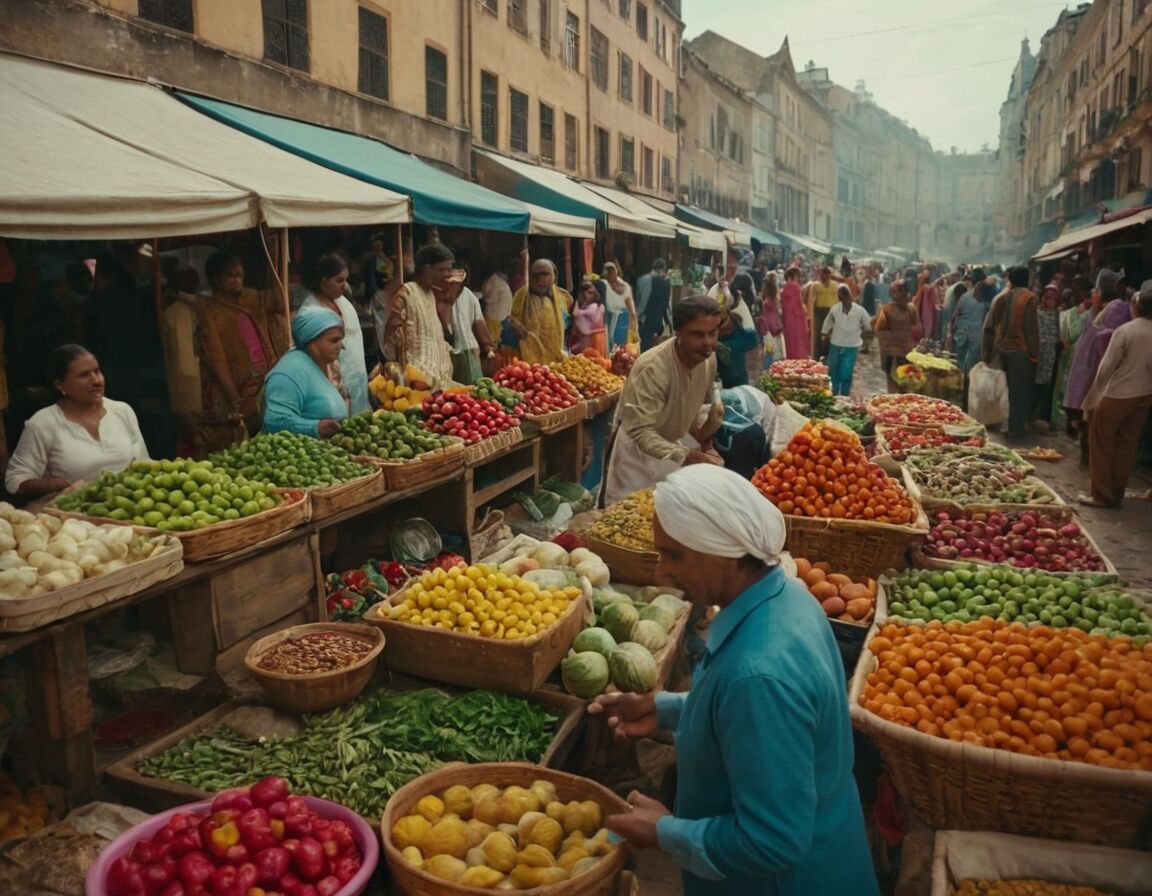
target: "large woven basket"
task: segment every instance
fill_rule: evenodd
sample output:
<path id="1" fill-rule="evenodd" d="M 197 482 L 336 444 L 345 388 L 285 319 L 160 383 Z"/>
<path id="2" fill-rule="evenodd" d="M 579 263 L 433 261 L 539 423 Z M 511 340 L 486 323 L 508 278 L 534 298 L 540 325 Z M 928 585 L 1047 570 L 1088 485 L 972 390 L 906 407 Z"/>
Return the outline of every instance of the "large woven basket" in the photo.
<path id="1" fill-rule="evenodd" d="M 976 420 L 965 414 L 965 419 L 959 423 L 946 423 L 938 421 L 928 421 L 922 424 L 906 422 L 898 424 L 910 429 L 941 429 L 953 435 L 986 435 L 986 428 Z M 892 397 L 880 394 L 865 402 L 865 409 L 874 422 L 881 425 L 887 422 L 880 419 L 881 410 L 884 405 L 893 403 Z M 942 398 L 937 400 L 952 404 Z"/>
<path id="2" fill-rule="evenodd" d="M 382 471 L 370 465 L 366 465 L 366 475 L 347 482 L 325 487 L 308 489 L 312 520 L 321 520 L 383 496 L 385 492 L 385 480 Z"/>
<path id="3" fill-rule="evenodd" d="M 396 890 L 405 896 L 458 896 L 462 894 L 484 894 L 492 891 L 452 883 L 435 877 L 410 865 L 392 842 L 391 830 L 397 820 L 414 812 L 416 805 L 423 796 L 442 793 L 449 787 L 460 785 L 471 788 L 481 784 L 490 784 L 499 788 L 515 785 L 527 788 L 533 781 L 542 780 L 554 784 L 558 800 L 563 802 L 592 800 L 599 804 L 605 816 L 626 813 L 630 808 L 624 800 L 602 785 L 585 778 L 527 763 L 481 763 L 449 765 L 426 774 L 401 787 L 389 800 L 381 821 L 381 833 L 386 861 Z M 569 880 L 527 891 L 536 896 L 611 896 L 616 893 L 616 881 L 629 857 L 630 851 L 626 842 L 621 841 L 609 855 L 605 856 L 591 869 Z"/>
<path id="4" fill-rule="evenodd" d="M 466 466 L 474 466 L 495 455 L 501 451 L 511 447 L 524 439 L 524 433 L 520 426 L 517 426 L 465 447 L 464 462 Z"/>
<path id="5" fill-rule="evenodd" d="M 622 389 L 617 391 L 593 398 L 586 398 L 585 403 L 586 417 L 592 418 L 600 415 L 613 408 L 618 402 L 622 393 Z"/>
<path id="6" fill-rule="evenodd" d="M 586 547 L 601 558 L 609 568 L 612 581 L 641 586 L 657 584 L 657 568 L 659 561 L 659 554 L 654 551 L 638 551 L 620 547 L 590 536 L 586 540 Z"/>
<path id="7" fill-rule="evenodd" d="M 784 514 L 786 526 L 785 548 L 794 556 L 829 562 L 833 569 L 852 578 L 865 577 L 878 578 L 886 569 L 906 569 L 908 550 L 922 541 L 928 532 L 928 519 L 913 498 L 916 513 L 914 525 L 900 525 L 871 521 L 816 518 Z"/>
<path id="8" fill-rule="evenodd" d="M 861 654 L 849 688 L 849 705 L 854 726 L 871 737 L 877 745 L 895 787 L 919 819 L 935 829 L 983 830 L 1113 845 L 1133 845 L 1152 820 L 1152 772 L 1098 767 L 1084 763 L 1045 759 L 941 738 L 886 720 L 866 710 L 860 702 L 868 674 L 878 666 L 876 656 L 866 647 Z"/>
<path id="9" fill-rule="evenodd" d="M 587 415 L 585 401 L 581 400 L 572 406 L 543 415 L 526 415 L 522 421 L 522 425 L 526 432 L 530 435 L 533 429 L 538 433 L 548 434 L 568 428 L 584 420 Z"/>
<path id="10" fill-rule="evenodd" d="M 450 445 L 422 454 L 409 460 L 395 461 L 370 456 L 361 459 L 368 460 L 382 469 L 388 492 L 392 492 L 405 490 L 433 481 L 463 468 L 465 459 L 465 447 L 462 441 L 454 440 Z"/>
<path id="11" fill-rule="evenodd" d="M 1067 506 L 1066 502 L 1049 485 L 1038 479 L 1044 493 L 1052 499 L 1045 503 L 1028 504 L 1000 503 L 995 504 L 981 503 L 962 504 L 954 497 L 947 497 L 924 492 L 912 470 L 902 465 L 902 476 L 905 489 L 925 510 L 934 510 L 942 508 L 985 509 L 996 509 L 1001 511 L 1016 510 L 1029 510 L 1033 511 Z M 1029 476 L 1024 481 L 1038 477 Z"/>

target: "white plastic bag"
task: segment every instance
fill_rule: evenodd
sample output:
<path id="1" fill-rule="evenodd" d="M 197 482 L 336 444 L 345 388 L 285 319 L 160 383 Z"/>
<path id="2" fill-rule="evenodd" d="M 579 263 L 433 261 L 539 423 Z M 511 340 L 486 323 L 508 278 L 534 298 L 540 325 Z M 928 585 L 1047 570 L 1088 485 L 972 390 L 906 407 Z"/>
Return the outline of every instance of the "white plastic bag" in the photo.
<path id="1" fill-rule="evenodd" d="M 793 436 L 809 421 L 804 415 L 797 411 L 789 403 L 785 402 L 777 406 L 770 439 L 770 452 L 774 456 L 784 449 Z"/>
<path id="2" fill-rule="evenodd" d="M 990 425 L 1003 423 L 1008 417 L 1009 407 L 1007 382 L 1005 372 L 989 366 L 983 362 L 978 362 L 969 372 L 969 382 L 968 413 L 981 424 Z"/>

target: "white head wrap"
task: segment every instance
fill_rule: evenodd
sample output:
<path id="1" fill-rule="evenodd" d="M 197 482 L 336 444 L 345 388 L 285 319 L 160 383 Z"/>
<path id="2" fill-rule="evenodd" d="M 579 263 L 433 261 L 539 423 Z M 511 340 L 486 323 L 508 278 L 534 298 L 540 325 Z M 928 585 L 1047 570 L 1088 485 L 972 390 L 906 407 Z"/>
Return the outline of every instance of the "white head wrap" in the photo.
<path id="1" fill-rule="evenodd" d="M 777 564 L 784 544 L 786 531 L 783 517 L 779 510 L 748 481 L 730 470 L 708 464 L 697 464 L 678 469 L 656 486 L 654 494 L 655 512 L 663 529 L 669 536 L 690 549 L 714 556 L 736 558 L 751 555 L 770 565 Z"/>

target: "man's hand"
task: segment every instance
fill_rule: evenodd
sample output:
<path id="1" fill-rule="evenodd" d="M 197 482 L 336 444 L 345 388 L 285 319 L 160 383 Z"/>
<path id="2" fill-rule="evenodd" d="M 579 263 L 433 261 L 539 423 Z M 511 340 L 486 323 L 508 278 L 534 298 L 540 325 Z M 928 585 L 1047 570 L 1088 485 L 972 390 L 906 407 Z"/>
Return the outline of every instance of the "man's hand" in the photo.
<path id="1" fill-rule="evenodd" d="M 340 422 L 334 419 L 324 419 L 318 422 L 318 433 L 320 438 L 325 439 L 329 438 L 339 432 L 341 426 Z"/>
<path id="2" fill-rule="evenodd" d="M 521 322 L 514 318 L 509 318 L 512 330 L 518 338 L 525 338 L 529 334 L 527 330 Z"/>
<path id="3" fill-rule="evenodd" d="M 659 729 L 657 718 L 655 699 L 654 694 L 617 693 L 601 694 L 590 702 L 587 710 L 590 715 L 603 715 L 616 740 L 625 740 L 636 737 L 646 737 L 654 735 Z"/>
<path id="4" fill-rule="evenodd" d="M 627 812 L 609 816 L 605 819 L 605 826 L 612 832 L 622 837 L 638 848 L 658 848 L 657 824 L 660 818 L 672 814 L 666 807 L 658 801 L 634 790 L 626 798 L 631 809 Z"/>
<path id="5" fill-rule="evenodd" d="M 724 461 L 716 451 L 694 449 L 689 451 L 683 463 L 683 466 L 702 463 L 710 464 L 720 466 L 724 466 Z"/>

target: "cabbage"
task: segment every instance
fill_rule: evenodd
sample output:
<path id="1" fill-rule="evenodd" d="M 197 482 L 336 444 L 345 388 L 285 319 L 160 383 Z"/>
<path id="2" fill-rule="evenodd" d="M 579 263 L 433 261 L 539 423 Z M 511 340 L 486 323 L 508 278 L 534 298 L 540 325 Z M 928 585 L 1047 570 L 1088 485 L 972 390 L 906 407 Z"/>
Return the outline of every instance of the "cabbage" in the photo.
<path id="1" fill-rule="evenodd" d="M 642 619 L 634 624 L 631 630 L 629 640 L 645 647 L 653 653 L 662 649 L 668 642 L 668 635 L 662 626 L 656 621 Z"/>
<path id="2" fill-rule="evenodd" d="M 561 673 L 564 686 L 570 693 L 585 699 L 590 699 L 600 694 L 609 683 L 609 662 L 601 654 L 594 651 L 585 651 L 572 654 L 561 663 Z"/>
<path id="3" fill-rule="evenodd" d="M 655 689 L 658 677 L 658 667 L 650 651 L 641 644 L 630 642 L 619 646 L 609 657 L 608 664 L 612 681 L 622 692 L 646 693 Z"/>
<path id="4" fill-rule="evenodd" d="M 599 627 L 591 627 L 580 632 L 576 637 L 572 646 L 578 652 L 592 651 L 603 655 L 606 659 L 617 646 L 617 642 L 606 629 Z"/>

